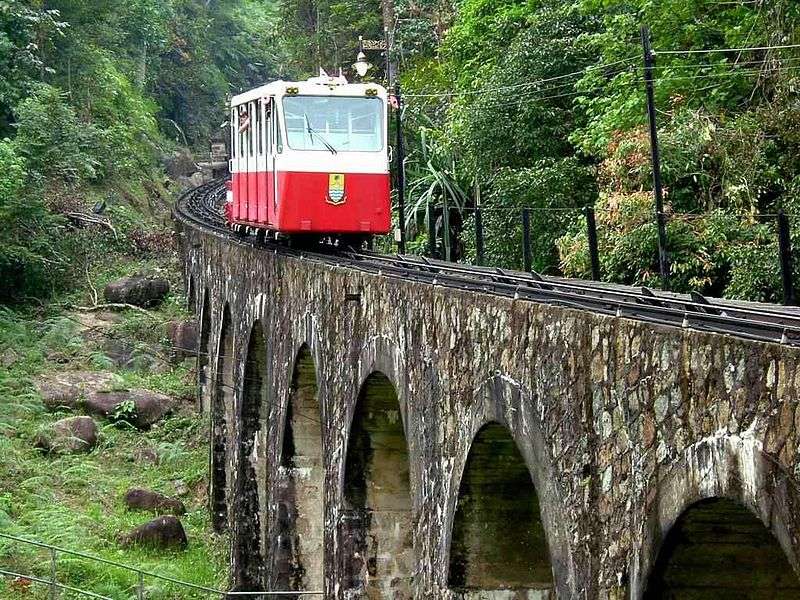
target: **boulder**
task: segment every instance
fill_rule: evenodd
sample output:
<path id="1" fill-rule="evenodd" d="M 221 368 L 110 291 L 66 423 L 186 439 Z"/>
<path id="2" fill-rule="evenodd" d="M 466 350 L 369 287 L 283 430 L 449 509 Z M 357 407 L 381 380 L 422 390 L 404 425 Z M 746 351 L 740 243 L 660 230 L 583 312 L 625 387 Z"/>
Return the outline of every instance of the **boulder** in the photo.
<path id="1" fill-rule="evenodd" d="M 118 367 L 131 370 L 142 371 L 147 371 L 155 373 L 164 373 L 171 369 L 168 361 L 164 356 L 164 352 L 160 346 L 135 344 L 127 340 L 114 337 L 106 337 L 101 347 L 105 355 Z"/>
<path id="2" fill-rule="evenodd" d="M 123 547 L 139 545 L 155 549 L 186 549 L 188 542 L 185 531 L 180 520 L 173 516 L 161 516 L 136 528 L 119 539 Z"/>
<path id="3" fill-rule="evenodd" d="M 11 348 L 7 348 L 0 356 L 0 366 L 7 368 L 11 367 L 18 362 L 20 358 L 18 353 Z"/>
<path id="4" fill-rule="evenodd" d="M 176 494 L 180 496 L 185 496 L 189 494 L 190 490 L 186 483 L 182 480 L 174 480 L 173 485 L 175 489 Z"/>
<path id="5" fill-rule="evenodd" d="M 168 334 L 173 346 L 173 357 L 176 361 L 180 361 L 188 357 L 196 356 L 198 343 L 198 330 L 197 323 L 191 319 L 187 321 L 174 321 L 167 324 Z"/>
<path id="6" fill-rule="evenodd" d="M 93 414 L 117 420 L 124 420 L 139 428 L 146 428 L 161 420 L 173 410 L 174 403 L 171 397 L 159 393 L 140 389 L 130 389 L 132 390 L 111 392 L 107 391 L 98 391 L 88 394 L 85 401 L 85 409 Z"/>
<path id="7" fill-rule="evenodd" d="M 138 488 L 134 488 L 127 491 L 124 497 L 124 502 L 127 507 L 132 510 L 138 510 L 149 511 L 162 514 L 182 515 L 186 513 L 185 505 L 180 500 L 171 498 L 157 492 Z"/>
<path id="8" fill-rule="evenodd" d="M 110 283 L 104 288 L 104 298 L 111 303 L 118 303 L 129 304 L 142 307 L 147 307 L 159 304 L 168 295 L 170 288 L 169 283 L 166 279 L 159 277 L 133 276 L 135 277 L 125 277 Z"/>
<path id="9" fill-rule="evenodd" d="M 36 435 L 35 446 L 49 452 L 64 454 L 70 454 L 90 451 L 96 445 L 98 437 L 98 427 L 92 418 L 87 416 L 80 416 L 63 419 Z"/>
<path id="10" fill-rule="evenodd" d="M 172 179 L 178 179 L 182 177 L 188 177 L 194 174 L 198 171 L 198 166 L 191 153 L 186 150 L 179 150 L 167 155 L 163 156 L 161 160 L 165 173 Z"/>
<path id="11" fill-rule="evenodd" d="M 48 410 L 65 409 L 74 410 L 78 405 L 80 398 L 92 391 L 108 389 L 113 385 L 115 377 L 112 373 L 102 372 L 74 371 L 76 372 L 62 372 L 49 375 L 35 383 L 42 398 L 43 403 Z"/>
<path id="12" fill-rule="evenodd" d="M 137 448 L 133 453 L 131 458 L 136 464 L 156 465 L 160 463 L 160 458 L 157 452 L 152 448 L 147 447 L 143 448 Z"/>

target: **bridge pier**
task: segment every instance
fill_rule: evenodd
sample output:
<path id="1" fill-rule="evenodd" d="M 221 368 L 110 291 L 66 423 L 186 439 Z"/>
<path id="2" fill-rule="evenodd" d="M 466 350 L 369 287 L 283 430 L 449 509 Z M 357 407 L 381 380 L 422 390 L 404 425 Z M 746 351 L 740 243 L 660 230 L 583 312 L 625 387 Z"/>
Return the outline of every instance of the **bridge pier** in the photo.
<path id="1" fill-rule="evenodd" d="M 326 598 L 471 599 L 543 598 L 634 599 L 652 597 L 651 576 L 670 582 L 671 565 L 685 553 L 667 538 L 675 526 L 697 532 L 696 502 L 728 497 L 755 519 L 744 528 L 764 543 L 771 540 L 794 572 L 787 581 L 796 583 L 800 552 L 800 458 L 800 350 L 786 346 L 653 324 L 398 279 L 268 252 L 197 229 L 186 228 L 186 262 L 202 327 L 200 344 L 210 349 L 200 396 L 212 419 L 211 503 L 232 530 L 234 583 L 253 572 L 267 590 L 324 588 Z M 246 360 L 255 324 L 263 330 L 262 362 Z M 768 591 L 786 583 L 752 582 Z M 709 543 L 706 552 L 715 555 L 723 550 Z M 258 403 L 259 425 L 249 419 Z M 800 597 L 788 586 L 782 598 Z M 256 553 L 264 570 L 251 567 Z M 261 381 L 256 395 L 250 383 Z"/>

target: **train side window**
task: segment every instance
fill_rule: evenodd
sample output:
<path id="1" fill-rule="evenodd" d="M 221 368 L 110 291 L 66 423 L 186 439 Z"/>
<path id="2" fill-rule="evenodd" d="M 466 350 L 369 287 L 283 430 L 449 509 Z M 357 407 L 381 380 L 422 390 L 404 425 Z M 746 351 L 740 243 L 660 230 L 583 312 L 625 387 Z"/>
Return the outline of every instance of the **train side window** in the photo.
<path id="1" fill-rule="evenodd" d="M 238 111 L 237 126 L 238 136 L 238 150 L 237 154 L 240 158 L 246 156 L 246 141 L 247 117 L 246 107 L 240 104 Z"/>
<path id="2" fill-rule="evenodd" d="M 235 113 L 235 109 L 232 108 L 229 115 L 229 138 L 231 159 L 236 158 L 235 139 L 236 124 Z"/>
<path id="3" fill-rule="evenodd" d="M 258 100 L 256 104 L 257 128 L 257 152 L 258 156 L 263 156 L 263 105 L 262 100 Z"/>
<path id="4" fill-rule="evenodd" d="M 254 141 L 255 119 L 255 112 L 252 101 L 248 106 L 248 114 L 250 119 L 249 123 L 248 132 L 248 148 L 249 156 L 252 157 L 254 153 Z"/>
<path id="5" fill-rule="evenodd" d="M 277 110 L 277 106 L 274 99 L 272 101 L 272 112 L 274 116 L 273 121 L 273 130 L 274 138 L 276 149 L 278 153 L 282 153 L 283 149 L 282 143 L 281 130 L 279 116 Z"/>
<path id="6" fill-rule="evenodd" d="M 269 153 L 270 133 L 272 125 L 272 106 L 267 98 L 265 98 L 262 100 L 264 108 L 264 148 L 267 153 Z"/>

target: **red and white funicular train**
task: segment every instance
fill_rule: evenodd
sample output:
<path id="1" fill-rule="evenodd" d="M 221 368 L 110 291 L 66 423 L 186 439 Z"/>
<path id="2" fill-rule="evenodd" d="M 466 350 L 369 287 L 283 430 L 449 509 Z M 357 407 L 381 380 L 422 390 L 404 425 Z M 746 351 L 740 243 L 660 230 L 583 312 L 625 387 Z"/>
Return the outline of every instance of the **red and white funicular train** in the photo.
<path id="1" fill-rule="evenodd" d="M 262 233 L 309 239 L 329 237 L 352 243 L 359 243 L 373 235 L 388 233 L 391 225 L 389 154 L 387 139 L 387 92 L 380 85 L 348 83 L 344 76 L 332 77 L 322 74 L 303 82 L 277 81 L 236 96 L 231 101 L 231 178 L 225 212 L 229 225 L 238 230 L 255 229 Z"/>

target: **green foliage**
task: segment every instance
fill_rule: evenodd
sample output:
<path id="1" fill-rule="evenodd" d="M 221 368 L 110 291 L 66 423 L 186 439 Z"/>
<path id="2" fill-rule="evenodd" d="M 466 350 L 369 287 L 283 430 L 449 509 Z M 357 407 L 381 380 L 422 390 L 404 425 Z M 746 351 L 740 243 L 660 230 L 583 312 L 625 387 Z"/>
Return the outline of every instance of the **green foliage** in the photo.
<path id="1" fill-rule="evenodd" d="M 670 260 L 670 276 L 673 289 L 697 291 L 706 295 L 775 302 L 780 300 L 778 292 L 780 285 L 774 224 L 760 222 L 742 215 L 716 210 L 700 215 L 668 215 L 667 238 Z M 601 195 L 597 208 L 598 242 L 602 276 L 604 280 L 625 284 L 661 287 L 658 260 L 657 228 L 653 217 L 652 196 L 646 192 Z M 558 240 L 562 268 L 566 276 L 588 278 L 590 274 L 588 243 L 585 228 L 576 223 L 572 231 Z"/>
<path id="2" fill-rule="evenodd" d="M 603 16 L 603 27 L 596 32 L 584 34 L 585 43 L 600 57 L 599 64 L 626 61 L 613 77 L 600 70 L 587 73 L 579 87 L 586 94 L 577 101 L 588 117 L 586 124 L 575 129 L 571 139 L 585 152 L 602 156 L 615 131 L 638 127 L 646 122 L 646 113 L 643 109 L 644 89 L 635 67 L 641 64 L 642 51 L 639 30 L 640 23 L 650 25 L 654 50 L 688 50 L 776 45 L 789 43 L 797 39 L 794 27 L 799 16 L 796 4 L 790 0 L 778 0 L 762 7 L 759 3 L 729 3 L 704 0 L 669 0 L 658 2 L 647 0 L 583 0 L 583 11 Z M 713 113 L 738 112 L 752 101 L 771 99 L 784 76 L 781 69 L 791 66 L 792 53 L 773 52 L 768 55 L 755 51 L 750 53 L 657 54 L 656 84 L 656 104 L 664 110 L 677 100 L 693 109 L 703 108 Z"/>
<path id="3" fill-rule="evenodd" d="M 56 236 L 61 227 L 61 221 L 49 212 L 40 196 L 26 189 L 25 160 L 17 151 L 15 144 L 6 139 L 0 142 L 0 165 L 4 166 L 0 173 L 0 283 L 0 302 L 15 297 L 37 296 L 52 288 L 52 280 L 63 273 L 67 265 L 66 257 L 61 253 Z"/>
<path id="4" fill-rule="evenodd" d="M 80 123 L 73 108 L 66 103 L 64 94 L 57 89 L 46 84 L 38 84 L 30 96 L 16 107 L 17 133 L 15 145 L 26 159 L 26 165 L 36 179 L 53 178 L 75 183 L 96 179 L 100 160 L 89 152 L 96 148 L 98 133 L 93 126 Z"/>
<path id="5" fill-rule="evenodd" d="M 287 54 L 287 68 L 295 77 L 302 78 L 317 74 L 320 67 L 335 75 L 341 67 L 351 79 L 354 73 L 351 66 L 356 58 L 359 34 L 366 39 L 384 39 L 381 3 L 377 0 L 280 0 L 279 5 L 281 24 L 281 43 Z M 376 55 L 368 60 L 377 64 L 376 72 L 383 72 L 380 57 Z"/>
<path id="6" fill-rule="evenodd" d="M 532 208 L 531 219 L 533 269 L 540 273 L 558 273 L 558 256 L 556 252 L 556 241 L 564 230 L 577 218 L 582 220 L 582 208 L 591 204 L 596 194 L 593 170 L 573 157 L 561 160 L 545 159 L 528 168 L 503 170 L 498 173 L 482 203 L 485 237 L 485 255 L 487 264 L 520 269 L 523 265 L 521 208 Z M 475 258 L 474 240 L 467 241 L 468 257 Z M 471 218 L 464 229 L 472 232 L 474 227 Z"/>
<path id="7" fill-rule="evenodd" d="M 45 53 L 52 47 L 52 41 L 63 34 L 68 25 L 61 19 L 57 10 L 41 8 L 37 3 L 25 2 L 21 0 L 2 0 L 0 4 L 0 136 L 9 135 L 11 131 L 11 108 L 24 98 L 37 77 L 53 71 L 45 60 Z"/>
<path id="8" fill-rule="evenodd" d="M 402 77 L 409 99 L 406 122 L 410 132 L 409 184 L 412 191 L 428 188 L 429 173 L 417 168 L 428 140 L 436 140 L 438 154 L 450 157 L 457 168 L 444 169 L 468 191 L 482 190 L 487 261 L 494 265 L 521 266 L 520 207 L 533 206 L 532 232 L 536 270 L 586 277 L 590 275 L 585 220 L 579 208 L 597 201 L 601 264 L 605 280 L 659 286 L 650 147 L 642 71 L 641 24 L 649 24 L 656 53 L 655 91 L 668 222 L 667 230 L 672 289 L 775 302 L 781 295 L 773 214 L 780 210 L 797 214 L 800 146 L 798 52 L 792 48 L 727 52 L 682 53 L 688 51 L 797 44 L 800 4 L 786 0 L 767 3 L 722 3 L 709 0 L 579 0 L 460 0 L 443 41 L 425 54 L 426 34 L 421 29 L 408 36 L 416 49 Z M 415 7 L 399 4 L 404 17 L 414 18 Z M 793 231 L 795 253 L 800 246 L 800 232 Z M 432 5 L 415 9 L 435 14 Z M 463 231 L 470 231 L 473 223 L 467 218 Z M 475 256 L 468 239 L 467 256 Z"/>
<path id="9" fill-rule="evenodd" d="M 463 212 L 469 201 L 469 193 L 465 191 L 463 169 L 457 163 L 455 157 L 441 140 L 432 139 L 430 135 L 437 132 L 420 127 L 419 132 L 419 151 L 412 156 L 406 165 L 407 175 L 411 181 L 407 191 L 411 201 L 407 211 L 407 221 L 413 220 L 415 215 L 423 214 L 428 204 L 447 206 Z"/>
<path id="10" fill-rule="evenodd" d="M 180 411 L 144 433 L 102 422 L 99 446 L 89 454 L 57 456 L 45 455 L 33 448 L 32 440 L 36 432 L 68 414 L 46 412 L 32 382 L 55 366 L 58 370 L 86 369 L 93 349 L 78 332 L 74 317 L 51 310 L 22 313 L 0 308 L 0 345 L 7 368 L 0 370 L 0 475 L 0 528 L 5 533 L 55 544 L 186 581 L 223 589 L 227 582 L 227 541 L 211 531 L 204 493 L 208 456 L 204 440 L 208 425 L 194 413 Z M 123 494 L 132 487 L 146 487 L 175 497 L 178 481 L 191 491 L 183 499 L 189 513 L 181 519 L 191 543 L 185 552 L 160 553 L 139 548 L 122 549 L 116 537 L 149 519 L 150 515 L 128 511 L 122 503 Z M 59 560 L 59 577 L 62 582 L 122 600 L 129 599 L 137 578 L 129 572 L 79 559 L 62 556 Z M 187 392 L 192 395 L 194 378 L 187 369 L 180 368 L 159 375 L 118 372 L 116 387 L 142 386 L 184 399 Z M 20 572 L 46 576 L 49 568 L 47 553 L 0 539 L 0 554 L 4 567 Z M 147 597 L 162 600 L 205 597 L 172 584 L 145 579 Z M 133 454 L 143 449 L 154 450 L 160 458 L 156 465 L 134 463 Z M 18 597 L 7 579 L 0 581 L 0 597 Z M 166 313 L 158 313 L 159 319 L 172 319 L 172 307 L 166 307 Z M 119 416 L 129 418 L 129 406 L 124 406 Z"/>

